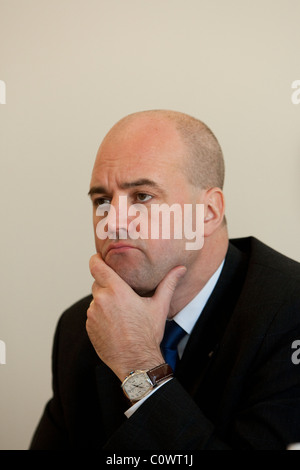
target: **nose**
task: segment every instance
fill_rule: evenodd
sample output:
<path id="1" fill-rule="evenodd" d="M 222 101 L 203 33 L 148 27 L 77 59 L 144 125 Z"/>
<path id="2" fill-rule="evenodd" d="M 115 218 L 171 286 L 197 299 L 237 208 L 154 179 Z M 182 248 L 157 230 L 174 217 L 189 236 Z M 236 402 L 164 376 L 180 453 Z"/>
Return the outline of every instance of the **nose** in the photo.
<path id="1" fill-rule="evenodd" d="M 112 239 L 118 238 L 119 239 L 127 239 L 128 221 L 128 203 L 127 196 L 119 196 L 112 199 L 106 220 L 107 228 L 107 236 Z"/>

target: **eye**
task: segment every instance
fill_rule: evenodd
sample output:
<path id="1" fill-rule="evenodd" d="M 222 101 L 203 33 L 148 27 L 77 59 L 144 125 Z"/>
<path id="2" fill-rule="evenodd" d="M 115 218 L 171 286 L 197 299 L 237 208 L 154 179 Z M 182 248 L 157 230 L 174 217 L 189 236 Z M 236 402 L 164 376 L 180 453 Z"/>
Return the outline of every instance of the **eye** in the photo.
<path id="1" fill-rule="evenodd" d="M 146 202 L 150 200 L 151 198 L 152 200 L 152 196 L 148 194 L 144 193 L 139 193 L 136 196 L 136 200 L 137 198 L 138 202 Z"/>
<path id="2" fill-rule="evenodd" d="M 111 202 L 109 198 L 101 197 L 100 198 L 96 198 L 93 202 L 93 204 L 97 207 L 98 207 L 105 204 L 110 204 L 110 202 Z"/>

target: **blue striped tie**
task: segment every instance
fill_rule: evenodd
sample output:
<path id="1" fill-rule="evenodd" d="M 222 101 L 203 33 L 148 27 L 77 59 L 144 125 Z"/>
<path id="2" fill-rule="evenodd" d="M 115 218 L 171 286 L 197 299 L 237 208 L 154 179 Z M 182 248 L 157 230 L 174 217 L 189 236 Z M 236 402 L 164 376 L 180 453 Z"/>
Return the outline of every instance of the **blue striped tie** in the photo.
<path id="1" fill-rule="evenodd" d="M 186 332 L 173 320 L 166 322 L 165 332 L 163 339 L 161 343 L 161 349 L 165 360 L 172 368 L 174 372 L 175 370 L 178 359 L 178 355 L 177 346 L 181 339 L 185 336 Z"/>

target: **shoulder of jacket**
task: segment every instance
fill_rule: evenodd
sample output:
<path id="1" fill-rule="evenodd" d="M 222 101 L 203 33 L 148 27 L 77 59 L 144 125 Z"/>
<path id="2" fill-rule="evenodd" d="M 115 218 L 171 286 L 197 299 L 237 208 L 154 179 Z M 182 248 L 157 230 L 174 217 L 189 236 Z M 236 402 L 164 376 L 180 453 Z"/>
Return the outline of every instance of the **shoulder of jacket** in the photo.
<path id="1" fill-rule="evenodd" d="M 249 265 L 256 265 L 271 271 L 278 272 L 278 275 L 292 277 L 300 279 L 300 263 L 293 259 L 277 251 L 254 237 L 248 237 L 246 238 L 231 239 L 230 242 L 242 251 L 248 254 L 249 258 Z"/>

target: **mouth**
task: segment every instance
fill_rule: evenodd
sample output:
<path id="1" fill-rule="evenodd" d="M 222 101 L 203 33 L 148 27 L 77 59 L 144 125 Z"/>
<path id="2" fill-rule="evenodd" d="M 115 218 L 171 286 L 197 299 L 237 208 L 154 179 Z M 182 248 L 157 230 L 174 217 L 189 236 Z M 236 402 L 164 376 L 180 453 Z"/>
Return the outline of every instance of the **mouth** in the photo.
<path id="1" fill-rule="evenodd" d="M 137 248 L 131 245 L 123 243 L 111 243 L 108 248 L 106 254 L 107 257 L 108 253 L 109 253 L 113 254 L 122 253 L 132 250 L 136 250 Z"/>

